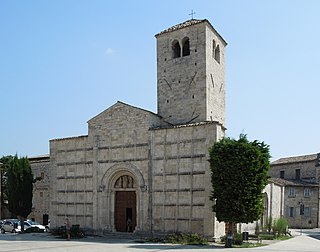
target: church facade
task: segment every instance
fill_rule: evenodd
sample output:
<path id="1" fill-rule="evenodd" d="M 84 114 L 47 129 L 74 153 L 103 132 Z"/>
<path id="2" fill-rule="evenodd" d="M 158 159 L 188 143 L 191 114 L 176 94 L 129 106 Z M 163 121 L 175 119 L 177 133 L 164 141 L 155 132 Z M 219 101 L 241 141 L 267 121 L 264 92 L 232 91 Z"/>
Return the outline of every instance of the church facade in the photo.
<path id="1" fill-rule="evenodd" d="M 50 212 L 51 228 L 63 225 L 65 216 L 73 223 L 100 232 L 135 232 L 146 233 L 189 232 L 202 234 L 206 236 L 217 237 L 224 234 L 224 224 L 216 221 L 215 215 L 212 211 L 212 202 L 209 198 L 212 189 L 209 164 L 208 148 L 225 135 L 225 50 L 227 43 L 207 20 L 198 20 L 192 19 L 156 34 L 157 46 L 157 98 L 158 114 L 120 102 L 115 104 L 88 121 L 88 135 L 50 140 Z"/>

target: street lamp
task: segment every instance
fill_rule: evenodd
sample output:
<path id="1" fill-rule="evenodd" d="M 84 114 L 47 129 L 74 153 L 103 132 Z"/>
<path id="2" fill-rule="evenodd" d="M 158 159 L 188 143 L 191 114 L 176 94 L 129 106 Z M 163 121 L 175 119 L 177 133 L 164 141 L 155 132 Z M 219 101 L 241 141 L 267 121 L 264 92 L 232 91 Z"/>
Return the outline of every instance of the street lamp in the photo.
<path id="1" fill-rule="evenodd" d="M 2 219 L 2 169 L 3 163 L 0 162 L 0 219 Z"/>

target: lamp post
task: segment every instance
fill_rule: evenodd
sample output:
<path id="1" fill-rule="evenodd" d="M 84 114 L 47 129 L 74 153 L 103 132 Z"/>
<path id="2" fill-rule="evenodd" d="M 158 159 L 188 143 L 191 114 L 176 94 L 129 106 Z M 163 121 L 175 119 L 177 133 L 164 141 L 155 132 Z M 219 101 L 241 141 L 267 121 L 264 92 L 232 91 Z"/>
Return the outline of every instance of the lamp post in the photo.
<path id="1" fill-rule="evenodd" d="M 4 164 L 0 162 L 0 219 L 2 219 L 2 165 Z"/>

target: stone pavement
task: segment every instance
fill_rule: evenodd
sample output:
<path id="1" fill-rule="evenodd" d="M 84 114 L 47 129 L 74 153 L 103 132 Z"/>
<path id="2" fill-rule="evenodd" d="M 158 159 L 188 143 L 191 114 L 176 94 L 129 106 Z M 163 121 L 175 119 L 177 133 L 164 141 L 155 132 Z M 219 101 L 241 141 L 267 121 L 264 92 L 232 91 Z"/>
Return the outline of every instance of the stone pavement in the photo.
<path id="1" fill-rule="evenodd" d="M 145 243 L 138 243 L 131 240 L 108 239 L 99 237 L 89 237 L 84 239 L 68 241 L 54 238 L 48 234 L 0 234 L 0 252 L 38 251 L 57 252 L 63 251 L 76 252 L 81 252 L 85 251 L 94 252 L 103 251 L 114 252 L 118 251 L 125 252 L 159 252 L 163 251 L 178 252 L 185 252 L 183 251 L 194 252 L 196 251 L 205 252 L 216 250 L 246 252 L 261 251 L 259 252 L 270 251 L 282 251 L 299 252 L 303 251 L 312 252 L 320 252 L 320 229 L 313 229 L 311 230 L 303 230 L 302 234 L 300 234 L 300 230 L 292 230 L 292 233 L 295 237 L 289 240 L 276 242 L 269 245 L 257 248 L 242 249 L 236 248 L 227 249 L 218 245 L 200 246 L 175 245 L 171 244 Z"/>

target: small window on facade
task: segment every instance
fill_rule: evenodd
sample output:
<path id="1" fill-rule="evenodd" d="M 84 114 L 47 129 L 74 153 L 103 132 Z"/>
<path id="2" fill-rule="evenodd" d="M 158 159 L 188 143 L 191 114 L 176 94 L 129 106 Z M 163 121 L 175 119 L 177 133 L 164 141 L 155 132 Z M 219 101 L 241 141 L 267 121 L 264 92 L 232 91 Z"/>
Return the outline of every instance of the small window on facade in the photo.
<path id="1" fill-rule="evenodd" d="M 295 171 L 296 175 L 296 180 L 300 180 L 300 169 L 296 169 Z"/>
<path id="2" fill-rule="evenodd" d="M 289 207 L 289 217 L 295 217 L 295 208 L 293 207 Z"/>
<path id="3" fill-rule="evenodd" d="M 41 179 L 44 179 L 44 172 L 41 172 Z"/>
<path id="4" fill-rule="evenodd" d="M 218 44 L 215 49 L 215 52 L 214 57 L 217 62 L 220 63 L 220 48 Z"/>
<path id="5" fill-rule="evenodd" d="M 183 56 L 187 56 L 190 55 L 190 47 L 189 38 L 184 38 L 183 41 Z"/>
<path id="6" fill-rule="evenodd" d="M 310 188 L 304 188 L 304 197 L 310 197 L 311 193 Z"/>
<path id="7" fill-rule="evenodd" d="M 179 42 L 176 40 L 175 39 L 172 43 L 172 48 L 173 58 L 177 58 L 181 56 L 181 48 Z"/>
<path id="8" fill-rule="evenodd" d="M 304 210 L 304 216 L 307 217 L 311 217 L 311 207 L 305 207 Z"/>
<path id="9" fill-rule="evenodd" d="M 43 197 L 43 192 L 40 192 L 40 197 Z"/>
<path id="10" fill-rule="evenodd" d="M 285 177 L 285 171 L 281 170 L 283 171 L 280 171 L 280 178 L 284 179 Z"/>
<path id="11" fill-rule="evenodd" d="M 214 39 L 212 42 L 212 55 L 214 59 L 215 57 L 215 53 L 216 43 Z"/>
<path id="12" fill-rule="evenodd" d="M 295 188 L 291 187 L 290 186 L 288 196 L 291 197 L 295 197 L 296 195 Z"/>

